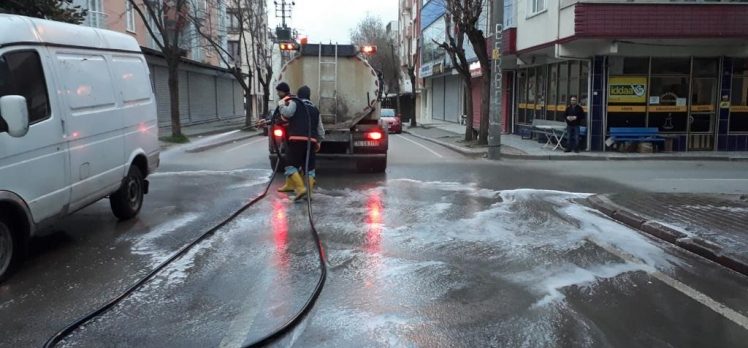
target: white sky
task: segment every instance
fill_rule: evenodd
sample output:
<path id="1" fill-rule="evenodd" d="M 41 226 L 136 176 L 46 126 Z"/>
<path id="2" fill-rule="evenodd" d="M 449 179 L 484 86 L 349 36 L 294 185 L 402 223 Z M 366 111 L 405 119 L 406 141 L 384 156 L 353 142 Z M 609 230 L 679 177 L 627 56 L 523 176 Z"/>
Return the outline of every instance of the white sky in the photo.
<path id="1" fill-rule="evenodd" d="M 385 25 L 391 21 L 396 21 L 398 17 L 398 0 L 287 0 L 288 4 L 293 1 L 297 4 L 293 8 L 291 20 L 287 23 L 289 27 L 296 29 L 303 35 L 308 35 L 310 43 L 328 42 L 349 43 L 350 39 L 350 32 L 360 20 L 364 18 L 367 13 L 379 17 Z M 275 17 L 275 10 L 274 0 L 268 0 L 268 14 L 270 27 L 274 29 L 280 23 L 280 19 Z M 281 0 L 276 0 L 279 4 Z"/>

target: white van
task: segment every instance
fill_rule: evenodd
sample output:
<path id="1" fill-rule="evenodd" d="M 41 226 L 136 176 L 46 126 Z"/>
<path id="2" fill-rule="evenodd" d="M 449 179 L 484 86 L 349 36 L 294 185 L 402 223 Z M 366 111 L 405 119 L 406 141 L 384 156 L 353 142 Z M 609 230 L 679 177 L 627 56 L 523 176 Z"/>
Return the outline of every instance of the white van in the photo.
<path id="1" fill-rule="evenodd" d="M 23 256 L 27 241 L 43 227 L 58 218 L 72 213 L 108 196 L 115 216 L 120 219 L 130 219 L 137 215 L 142 206 L 143 194 L 148 193 L 148 183 L 145 179 L 159 164 L 156 106 L 147 65 L 136 40 L 128 35 L 76 25 L 12 15 L 0 15 L 0 281 L 7 277 Z"/>

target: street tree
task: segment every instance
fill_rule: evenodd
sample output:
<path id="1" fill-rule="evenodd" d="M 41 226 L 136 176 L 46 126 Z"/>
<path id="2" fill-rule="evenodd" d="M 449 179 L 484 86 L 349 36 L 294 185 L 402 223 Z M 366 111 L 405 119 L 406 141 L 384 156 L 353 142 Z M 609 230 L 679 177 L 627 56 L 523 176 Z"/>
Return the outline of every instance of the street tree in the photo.
<path id="1" fill-rule="evenodd" d="M 376 45 L 378 49 L 378 53 L 368 58 L 368 62 L 376 70 L 382 74 L 384 81 L 384 85 L 382 89 L 393 92 L 399 96 L 400 92 L 400 87 L 401 65 L 398 56 L 395 51 L 397 44 L 396 39 L 388 34 L 381 19 L 367 14 L 350 33 L 351 42 L 359 46 Z"/>
<path id="2" fill-rule="evenodd" d="M 183 38 L 185 29 L 189 22 L 189 8 L 192 0 L 128 0 L 140 17 L 153 40 L 162 53 L 167 65 L 170 100 L 170 110 L 172 137 L 177 140 L 184 138 L 181 131 L 181 124 L 179 108 L 179 78 L 178 69 L 182 58 L 187 52 L 186 42 Z"/>
<path id="3" fill-rule="evenodd" d="M 467 91 L 467 121 L 465 135 L 465 141 L 474 140 L 474 135 L 472 130 L 473 122 L 472 81 L 464 45 L 467 37 L 481 65 L 482 80 L 480 122 L 478 134 L 478 144 L 486 145 L 488 141 L 489 109 L 491 78 L 491 67 L 484 34 L 479 26 L 479 22 L 486 6 L 486 0 L 438 0 L 443 2 L 446 10 L 445 18 L 446 26 L 446 40 L 439 44 L 448 54 L 452 63 L 462 78 Z"/>
<path id="4" fill-rule="evenodd" d="M 204 9 L 192 9 L 190 17 L 199 35 L 211 48 L 217 52 L 220 59 L 230 70 L 242 88 L 248 104 L 245 110 L 245 122 L 248 126 L 254 123 L 252 94 L 254 88 L 253 83 L 255 76 L 263 91 L 263 98 L 260 113 L 267 113 L 269 100 L 270 86 L 273 71 L 271 52 L 272 46 L 268 44 L 268 31 L 265 19 L 266 14 L 264 2 L 249 0 L 229 0 L 226 4 L 228 8 L 227 13 L 229 25 L 229 34 L 233 35 L 232 41 L 239 43 L 235 48 L 227 47 L 223 39 L 222 29 L 210 21 L 215 17 L 210 15 L 209 11 L 219 7 L 219 0 L 211 0 L 215 2 Z"/>
<path id="5" fill-rule="evenodd" d="M 88 9 L 82 9 L 80 5 L 73 5 L 73 0 L 3 0 L 0 4 L 0 13 L 16 14 L 30 17 L 34 17 L 76 24 L 82 23 L 85 19 L 88 13 Z"/>

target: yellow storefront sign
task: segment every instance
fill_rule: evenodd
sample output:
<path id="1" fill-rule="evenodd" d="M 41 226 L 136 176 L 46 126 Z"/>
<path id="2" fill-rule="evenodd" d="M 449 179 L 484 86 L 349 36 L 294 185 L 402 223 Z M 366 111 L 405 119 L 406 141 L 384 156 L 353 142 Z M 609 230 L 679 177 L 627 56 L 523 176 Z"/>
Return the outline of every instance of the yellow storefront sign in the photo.
<path id="1" fill-rule="evenodd" d="M 650 111 L 648 112 L 687 112 L 687 106 L 675 106 L 672 105 L 668 106 L 649 106 L 648 110 Z"/>
<path id="2" fill-rule="evenodd" d="M 715 107 L 712 105 L 692 105 L 691 108 L 691 112 L 710 112 L 714 111 Z"/>
<path id="3" fill-rule="evenodd" d="M 608 102 L 613 103 L 622 103 L 641 104 L 646 103 L 647 91 L 647 77 L 639 76 L 610 76 L 608 83 Z"/>
<path id="4" fill-rule="evenodd" d="M 730 109 L 731 112 L 748 112 L 748 106 L 731 106 Z"/>
<path id="5" fill-rule="evenodd" d="M 608 106 L 607 110 L 609 111 L 607 112 L 646 112 L 646 106 Z"/>

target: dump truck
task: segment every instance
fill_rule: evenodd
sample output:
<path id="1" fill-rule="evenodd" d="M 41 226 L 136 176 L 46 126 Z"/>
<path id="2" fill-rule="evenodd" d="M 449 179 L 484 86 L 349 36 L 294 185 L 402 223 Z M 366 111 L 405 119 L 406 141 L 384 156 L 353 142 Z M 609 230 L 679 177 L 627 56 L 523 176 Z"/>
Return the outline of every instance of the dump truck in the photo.
<path id="1" fill-rule="evenodd" d="M 304 85 L 311 88 L 311 101 L 318 107 L 325 130 L 324 138 L 317 156 L 318 162 L 328 160 L 353 161 L 360 172 L 384 172 L 387 166 L 388 138 L 387 132 L 379 126 L 381 81 L 378 74 L 367 61 L 362 51 L 356 45 L 322 44 L 309 44 L 301 47 L 294 57 L 283 66 L 276 81 L 289 83 L 293 91 Z M 278 170 L 283 170 L 285 161 L 285 129 L 280 125 L 273 125 L 268 137 L 269 141 L 269 156 L 271 167 L 276 168 L 277 161 L 281 161 Z"/>

